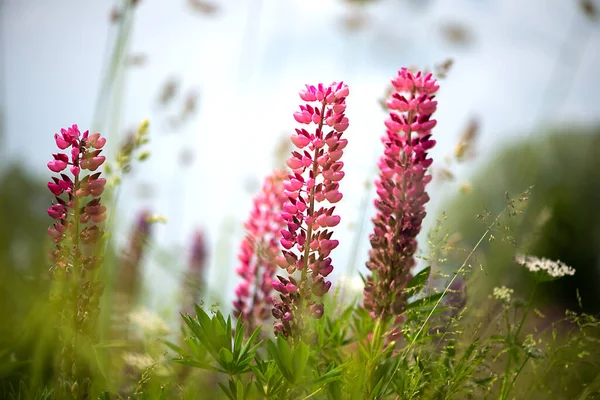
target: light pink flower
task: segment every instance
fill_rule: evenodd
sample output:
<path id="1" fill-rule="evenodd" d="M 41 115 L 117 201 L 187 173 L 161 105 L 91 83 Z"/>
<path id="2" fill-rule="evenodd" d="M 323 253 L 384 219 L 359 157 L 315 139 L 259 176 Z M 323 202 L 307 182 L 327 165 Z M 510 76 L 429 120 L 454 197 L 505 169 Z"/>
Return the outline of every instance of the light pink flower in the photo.
<path id="1" fill-rule="evenodd" d="M 287 199 L 284 193 L 283 181 L 286 175 L 283 171 L 278 170 L 266 178 L 259 194 L 253 199 L 253 208 L 245 226 L 247 233 L 240 246 L 238 258 L 240 263 L 236 270 L 243 280 L 235 290 L 236 298 L 233 303 L 235 316 L 245 323 L 248 330 L 253 329 L 268 318 L 272 302 L 272 282 L 277 266 L 274 260 L 281 250 L 278 240 L 280 231 L 285 225 L 281 214 L 283 204 Z"/>
<path id="2" fill-rule="evenodd" d="M 273 316 L 280 321 L 274 324 L 275 334 L 300 335 L 303 328 L 303 313 L 319 319 L 323 314 L 323 305 L 318 299 L 330 290 L 331 282 L 323 280 L 333 269 L 329 255 L 340 243 L 330 238 L 334 232 L 327 230 L 340 224 L 340 217 L 334 214 L 335 204 L 343 198 L 338 183 L 344 177 L 342 156 L 348 140 L 342 138 L 342 134 L 348 127 L 348 119 L 344 114 L 346 107 L 345 99 L 349 92 L 347 85 L 335 82 L 328 86 L 321 84 L 314 86 L 306 85 L 306 89 L 300 92 L 300 98 L 308 103 L 299 106 L 301 111 L 294 113 L 295 120 L 302 124 L 313 125 L 314 130 L 299 129 L 291 136 L 291 140 L 298 150 L 292 152 L 287 164 L 291 171 L 283 183 L 286 200 L 281 214 L 286 226 L 281 231 L 280 243 L 284 250 L 275 262 L 291 275 L 297 270 L 302 271 L 300 283 L 292 277 L 277 276 L 278 280 L 273 282 L 273 288 L 280 293 L 280 299 L 274 301 Z"/>

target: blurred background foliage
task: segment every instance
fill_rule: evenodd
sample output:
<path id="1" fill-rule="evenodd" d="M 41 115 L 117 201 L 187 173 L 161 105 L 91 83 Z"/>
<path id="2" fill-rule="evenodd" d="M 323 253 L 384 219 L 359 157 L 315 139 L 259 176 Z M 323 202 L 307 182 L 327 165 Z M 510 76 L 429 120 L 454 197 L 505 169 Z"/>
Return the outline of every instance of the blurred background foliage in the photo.
<path id="1" fill-rule="evenodd" d="M 0 377 L 3 385 L 18 385 L 21 375 L 29 370 L 39 348 L 39 344 L 45 333 L 52 335 L 54 330 L 47 314 L 48 292 L 49 286 L 47 253 L 50 243 L 46 230 L 48 226 L 48 217 L 44 210 L 51 199 L 44 182 L 34 178 L 19 166 L 9 166 L 0 173 L 0 222 L 0 313 L 2 320 L 0 324 Z M 50 360 L 43 356 L 37 360 L 48 367 Z"/>
<path id="2" fill-rule="evenodd" d="M 524 294 L 533 284 L 525 269 L 513 263 L 515 254 L 529 254 L 562 261 L 576 269 L 576 276 L 542 285 L 538 293 L 547 306 L 559 306 L 558 316 L 564 315 L 564 309 L 579 309 L 578 291 L 584 312 L 596 313 L 600 311 L 600 166 L 600 127 L 552 127 L 542 134 L 534 135 L 529 139 L 518 140 L 501 149 L 477 171 L 472 180 L 471 192 L 447 199 L 443 207 L 448 217 L 446 222 L 459 247 L 469 250 L 475 246 L 486 227 L 506 206 L 506 195 L 515 198 L 533 185 L 521 218 L 505 218 L 491 233 L 495 239 L 484 241 L 476 252 L 477 258 L 472 264 L 476 273 L 485 274 L 486 279 L 480 279 L 469 290 L 475 304 L 490 293 L 494 286 L 507 285 Z M 464 260 L 466 252 L 455 252 L 454 266 Z M 477 214 L 482 216 L 489 215 L 485 221 L 475 218 Z"/>

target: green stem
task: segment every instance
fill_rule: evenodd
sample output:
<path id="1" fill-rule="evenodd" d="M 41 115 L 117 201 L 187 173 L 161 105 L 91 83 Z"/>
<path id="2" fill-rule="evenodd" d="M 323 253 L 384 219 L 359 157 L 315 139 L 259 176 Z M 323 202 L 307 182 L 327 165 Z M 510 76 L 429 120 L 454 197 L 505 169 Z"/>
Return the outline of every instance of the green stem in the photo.
<path id="1" fill-rule="evenodd" d="M 77 318 L 79 303 L 79 294 L 82 278 L 81 274 L 80 257 L 79 239 L 80 233 L 80 209 L 79 200 L 77 196 L 77 191 L 80 185 L 79 177 L 77 174 L 74 179 L 73 190 L 73 195 L 72 202 L 74 222 L 74 228 L 72 234 L 73 247 L 72 262 L 73 271 L 72 272 L 71 293 L 73 304 L 72 316 L 70 316 L 71 322 L 70 320 L 73 338 L 71 348 L 72 346 L 72 362 L 75 367 L 75 372 L 79 373 L 76 363 L 77 337 L 78 339 L 78 323 Z M 71 370 L 72 380 L 76 381 L 76 374 L 72 374 Z"/>
<path id="2" fill-rule="evenodd" d="M 503 382 L 501 394 L 501 398 L 502 400 L 506 399 L 511 390 L 518 375 L 530 357 L 529 354 L 523 363 L 518 369 L 516 374 L 511 381 L 510 385 L 508 385 L 508 368 L 509 368 L 511 356 L 509 352 L 508 356 L 507 365 Z M 534 297 L 538 282 L 536 281 L 531 293 L 529 300 L 518 327 L 515 333 L 510 342 L 511 347 L 518 342 L 518 337 L 521 330 L 524 325 L 525 320 L 530 310 Z M 510 327 L 507 335 L 510 337 Z"/>
<path id="3" fill-rule="evenodd" d="M 536 383 L 542 382 L 545 381 L 546 377 L 553 367 L 556 362 L 556 360 L 552 360 L 552 362 L 548 365 L 544 371 L 544 373 L 536 380 L 532 380 L 532 381 L 528 389 L 524 398 L 531 398 L 530 395 L 533 390 L 534 390 Z"/>
<path id="4" fill-rule="evenodd" d="M 507 360 L 504 373 L 501 390 L 501 399 L 505 398 L 504 394 L 507 387 L 509 376 L 511 361 L 511 354 L 509 350 L 507 353 Z M 508 340 L 509 346 L 512 347 L 510 320 L 507 306 L 505 304 L 504 308 L 504 312 L 506 323 L 507 332 L 506 336 Z"/>
<path id="5" fill-rule="evenodd" d="M 127 49 L 132 26 L 132 14 L 134 6 L 130 0 L 123 0 L 122 2 L 120 18 L 119 18 L 116 38 L 102 82 L 95 106 L 92 123 L 92 127 L 94 131 L 101 131 L 103 126 L 102 122 L 105 118 L 112 88 L 119 71 Z"/>
<path id="6" fill-rule="evenodd" d="M 524 324 L 525 319 L 529 312 L 532 304 L 536 289 L 537 289 L 538 283 L 537 281 L 536 281 L 533 288 L 528 302 L 526 308 L 524 312 L 517 330 L 514 336 L 515 343 L 517 341 L 518 337 L 519 334 Z"/>
<path id="7" fill-rule="evenodd" d="M 530 358 L 532 356 L 528 355 L 527 356 L 516 372 L 510 384 L 507 389 L 506 395 L 502 399 L 507 399 L 509 394 L 514 386 L 514 384 L 519 375 L 527 362 Z"/>

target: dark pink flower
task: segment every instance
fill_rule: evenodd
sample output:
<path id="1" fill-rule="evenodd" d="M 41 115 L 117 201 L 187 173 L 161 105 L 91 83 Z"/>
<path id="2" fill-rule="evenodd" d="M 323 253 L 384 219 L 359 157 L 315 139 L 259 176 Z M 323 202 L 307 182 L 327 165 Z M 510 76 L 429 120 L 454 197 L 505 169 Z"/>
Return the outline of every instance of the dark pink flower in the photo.
<path id="1" fill-rule="evenodd" d="M 100 173 L 80 177 L 81 170 L 96 170 L 104 161 L 105 157 L 99 155 L 106 141 L 99 133 L 91 135 L 86 131 L 82 136 L 76 124 L 69 128 L 61 129 L 61 133 L 54 136 L 57 147 L 66 152 L 53 154 L 53 160 L 48 163 L 48 169 L 61 175 L 54 176 L 48 184 L 48 188 L 56 198 L 57 203 L 48 209 L 48 213 L 52 218 L 61 220 L 61 226 L 67 227 L 75 221 L 69 220 L 69 215 L 78 216 L 77 221 L 83 224 L 90 222 L 96 224 L 102 222 L 105 218 L 105 207 L 101 206 L 99 197 L 103 192 L 106 180 L 100 177 Z M 62 240 L 61 235 L 65 233 L 67 229 L 59 229 L 55 227 L 49 229 L 49 235 L 57 243 Z M 90 196 L 95 197 L 84 206 L 79 205 L 78 199 Z M 68 166 L 73 178 L 69 177 L 66 173 L 62 173 Z M 88 236 L 88 238 L 98 237 L 98 235 Z"/>
<path id="2" fill-rule="evenodd" d="M 373 220 L 374 230 L 370 238 L 371 246 L 367 266 L 371 272 L 366 281 L 364 306 L 376 317 L 388 318 L 399 315 L 403 312 L 406 301 L 403 291 L 411 278 L 411 269 L 416 264 L 414 256 L 417 248 L 417 237 L 426 214 L 424 205 L 430 200 L 425 188 L 431 177 L 426 171 L 433 161 L 427 157 L 427 151 L 435 145 L 435 141 L 431 139 L 431 130 L 437 122 L 430 118 L 438 106 L 433 96 L 439 87 L 431 75 L 413 74 L 403 67 L 392 81 L 395 90 L 387 101 L 387 105 L 390 110 L 389 118 L 384 122 L 387 129 L 386 135 L 381 139 L 384 145 L 384 153 L 379 162 L 380 177 L 375 183 L 378 197 L 374 202 L 378 212 Z"/>
<path id="3" fill-rule="evenodd" d="M 54 219 L 65 219 L 67 216 L 67 211 L 65 206 L 61 204 L 54 204 L 47 210 L 50 217 Z"/>
<path id="4" fill-rule="evenodd" d="M 55 197 L 55 203 L 48 210 L 48 215 L 56 221 L 47 230 L 55 246 L 49 255 L 52 263 L 50 273 L 52 279 L 66 283 L 65 289 L 53 294 L 52 298 L 60 311 L 60 318 L 55 319 L 68 328 L 69 335 L 58 335 L 62 343 L 61 363 L 65 383 L 70 379 L 69 388 L 73 385 L 75 371 L 80 371 L 82 366 L 72 352 L 73 344 L 79 336 L 92 343 L 97 340 L 96 323 L 99 312 L 99 301 L 104 285 L 96 280 L 96 270 L 102 263 L 96 246 L 104 233 L 98 225 L 106 218 L 106 208 L 102 206 L 100 197 L 105 183 L 99 174 L 81 176 L 83 171 L 92 167 L 96 168 L 102 163 L 97 161 L 85 166 L 85 160 L 104 157 L 99 155 L 104 142 L 97 133 L 94 143 L 87 143 L 88 131 L 81 135 L 78 126 L 74 125 L 53 136 L 56 144 L 62 153 L 53 154 L 53 160 L 48 163 L 48 168 L 57 174 L 48 183 L 48 188 Z M 68 172 L 72 174 L 70 178 Z"/>

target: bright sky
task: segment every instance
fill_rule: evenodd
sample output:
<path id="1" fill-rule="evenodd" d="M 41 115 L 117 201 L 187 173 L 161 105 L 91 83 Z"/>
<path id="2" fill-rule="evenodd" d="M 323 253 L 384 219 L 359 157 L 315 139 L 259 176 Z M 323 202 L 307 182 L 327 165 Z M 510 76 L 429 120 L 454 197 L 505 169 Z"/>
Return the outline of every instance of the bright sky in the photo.
<path id="1" fill-rule="evenodd" d="M 600 79 L 600 30 L 577 9 L 575 0 L 454 0 L 432 1 L 380 0 L 364 9 L 364 28 L 350 33 L 342 25 L 350 10 L 341 0 L 221 0 L 219 12 L 210 18 L 191 11 L 185 0 L 154 1 L 141 0 L 136 14 L 130 52 L 147 54 L 146 65 L 128 69 L 119 116 L 121 130 L 135 126 L 143 117 L 151 119 L 151 159 L 125 182 L 120 198 L 119 240 L 125 237 L 138 209 L 148 206 L 171 222 L 156 229 L 156 240 L 166 249 L 178 249 L 178 258 L 168 258 L 170 268 L 152 261 L 146 278 L 157 305 L 177 286 L 193 229 L 204 226 L 215 253 L 221 228 L 228 223 L 233 229 L 226 242 L 233 246 L 229 255 L 212 254 L 210 280 L 227 277 L 217 291 L 230 294 L 236 281 L 232 273 L 243 221 L 252 201 L 246 181 L 254 182 L 251 193 L 274 165 L 273 151 L 281 137 L 296 126 L 292 116 L 299 102 L 297 92 L 306 84 L 344 80 L 351 87 L 347 113 L 351 126 L 347 132 L 346 175 L 341 188 L 346 196 L 338 208 L 343 220 L 336 234 L 342 243 L 332 256 L 340 272 L 348 263 L 353 234 L 346 226 L 357 224 L 365 180 L 369 177 L 379 152 L 384 116 L 377 103 L 391 77 L 403 66 L 431 67 L 451 56 L 456 65 L 441 85 L 435 134 L 438 144 L 432 154 L 437 160 L 449 152 L 470 116 L 478 116 L 482 123 L 479 163 L 503 141 L 529 133 L 536 127 L 557 122 L 598 123 Z M 0 142 L 0 155 L 6 159 L 23 163 L 35 173 L 47 178 L 46 163 L 54 150 L 53 133 L 74 122 L 86 130 L 91 121 L 103 67 L 103 53 L 115 35 L 107 19 L 113 2 L 70 0 L 5 0 L 2 9 L 1 35 L 5 142 Z M 187 91 L 195 89 L 201 92 L 199 112 L 177 132 L 164 131 L 165 111 L 156 110 L 156 100 L 163 83 L 174 75 L 181 83 L 180 104 Z M 474 35 L 471 46 L 464 48 L 448 44 L 439 27 L 456 22 L 464 24 Z M 195 152 L 194 163 L 186 170 L 177 160 L 185 148 Z M 154 195 L 140 200 L 140 184 L 154 185 Z M 439 215 L 434 192 L 429 214 Z M 366 239 L 358 263 L 366 256 Z"/>

